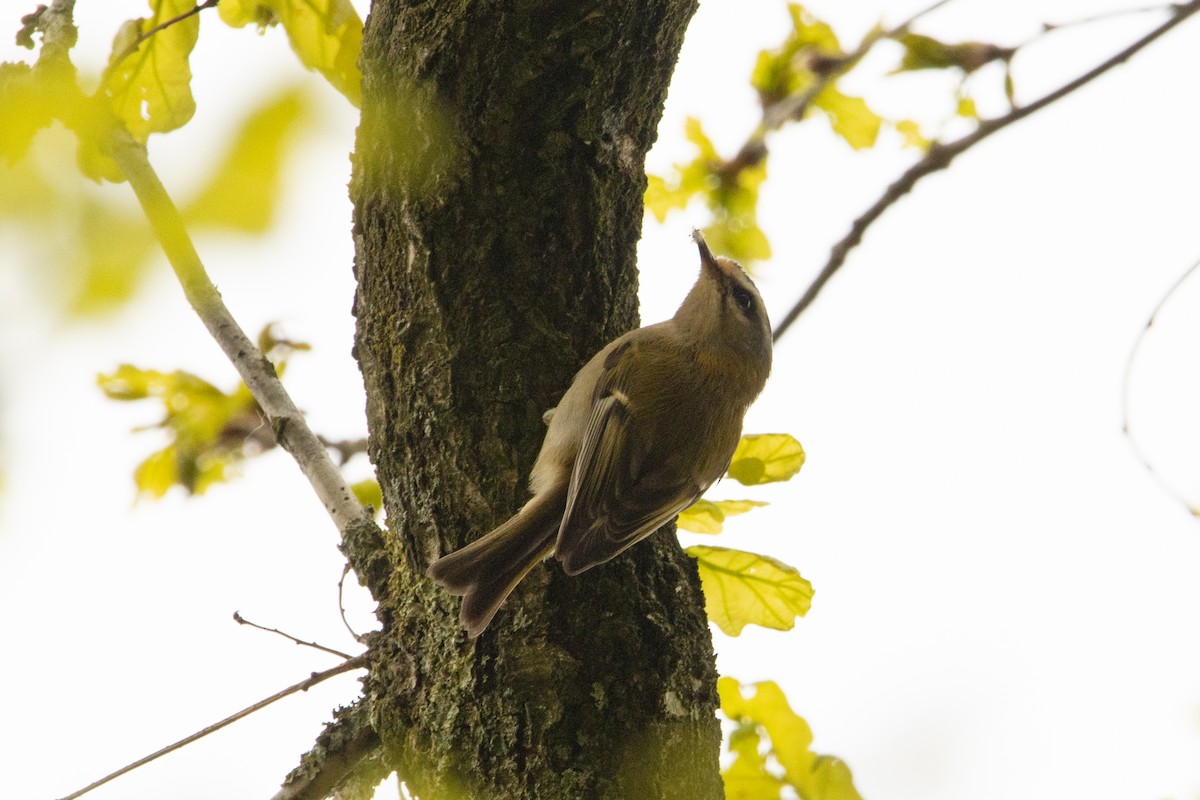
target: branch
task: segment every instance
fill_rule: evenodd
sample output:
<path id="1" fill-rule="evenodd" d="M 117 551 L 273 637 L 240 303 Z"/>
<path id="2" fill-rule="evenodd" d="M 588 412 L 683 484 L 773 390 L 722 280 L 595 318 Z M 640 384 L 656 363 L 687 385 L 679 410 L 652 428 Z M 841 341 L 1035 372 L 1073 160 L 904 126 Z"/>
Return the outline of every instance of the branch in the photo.
<path id="1" fill-rule="evenodd" d="M 921 178 L 947 168 L 955 158 L 991 135 L 1072 93 L 1124 62 L 1200 10 L 1200 0 L 1171 7 L 1171 17 L 1158 27 L 1094 68 L 1035 101 L 994 119 L 983 121 L 975 131 L 951 143 L 935 143 L 923 158 L 901 175 L 870 208 L 854 221 L 849 232 L 832 247 L 829 259 L 812 283 L 779 324 L 773 333 L 773 340 L 778 341 L 800 314 L 810 306 L 827 282 L 844 264 L 850 251 L 860 243 L 867 229 L 889 208 L 909 192 Z"/>
<path id="2" fill-rule="evenodd" d="M 77 791 L 66 796 L 61 800 L 74 800 L 108 782 L 223 728 L 287 696 L 300 691 L 304 691 L 334 676 L 357 669 L 364 668 L 367 664 L 367 655 L 360 655 L 328 670 L 311 674 L 309 678 L 291 686 L 185 738 L 122 768 Z"/>
<path id="3" fill-rule="evenodd" d="M 1145 325 L 1138 334 L 1127 358 L 1123 374 L 1122 409 L 1122 431 L 1135 456 L 1165 492 L 1182 505 L 1194 516 L 1200 516 L 1200 509 L 1187 500 L 1183 493 L 1176 489 L 1159 470 L 1155 467 L 1131 430 L 1130 415 L 1133 367 L 1145 339 L 1165 305 L 1200 267 L 1200 260 L 1190 266 L 1174 283 L 1156 305 Z"/>
<path id="4" fill-rule="evenodd" d="M 234 366 L 270 421 L 277 440 L 294 457 L 342 534 L 353 519 L 370 519 L 349 488 L 323 445 L 306 424 L 302 415 L 280 382 L 273 366 L 258 350 L 232 316 L 206 273 L 177 209 L 148 160 L 145 148 L 122 128 L 115 128 L 110 137 L 110 154 L 132 187 L 191 305 Z"/>
<path id="5" fill-rule="evenodd" d="M 372 757 L 380 751 L 381 741 L 370 720 L 369 704 L 359 701 L 349 707 L 336 710 L 334 721 L 328 724 L 318 737 L 313 749 L 302 757 L 300 765 L 287 776 L 273 800 L 324 800 L 350 777 L 375 786 L 394 770 Z"/>
<path id="6" fill-rule="evenodd" d="M 233 615 L 234 621 L 241 625 L 246 625 L 265 632 L 276 634 L 291 641 L 298 646 L 305 646 L 335 655 L 345 659 L 351 659 L 353 656 L 315 642 L 307 642 L 278 629 L 264 626 L 242 617 L 236 610 Z"/>

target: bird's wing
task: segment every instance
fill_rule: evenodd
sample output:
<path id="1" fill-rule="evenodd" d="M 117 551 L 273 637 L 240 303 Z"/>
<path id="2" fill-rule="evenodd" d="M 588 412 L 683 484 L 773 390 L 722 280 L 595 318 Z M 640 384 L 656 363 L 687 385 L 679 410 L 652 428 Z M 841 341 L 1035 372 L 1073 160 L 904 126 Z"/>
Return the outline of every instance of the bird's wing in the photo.
<path id="1" fill-rule="evenodd" d="M 688 469 L 682 468 L 662 452 L 653 452 L 654 441 L 639 426 L 633 350 L 642 344 L 628 341 L 608 355 L 593 395 L 591 413 L 572 472 L 565 511 L 557 539 L 556 554 L 568 574 L 575 574 L 609 559 L 651 533 L 697 499 L 706 487 L 698 485 Z"/>

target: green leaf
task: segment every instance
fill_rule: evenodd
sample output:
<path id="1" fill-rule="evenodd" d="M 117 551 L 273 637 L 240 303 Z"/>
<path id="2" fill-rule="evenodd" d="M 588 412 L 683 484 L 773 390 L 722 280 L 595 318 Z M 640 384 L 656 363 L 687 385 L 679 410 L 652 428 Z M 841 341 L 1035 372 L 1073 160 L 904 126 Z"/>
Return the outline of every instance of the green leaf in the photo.
<path id="1" fill-rule="evenodd" d="M 256 23 L 260 28 L 281 23 L 292 47 L 305 67 L 318 71 L 356 107 L 361 103 L 361 75 L 357 66 L 362 37 L 362 22 L 349 0 L 222 0 L 218 7 L 221 19 L 234 28 Z"/>
<path id="2" fill-rule="evenodd" d="M 1009 60 L 1014 50 L 982 42 L 966 42 L 954 44 L 945 43 L 928 36 L 912 33 L 907 33 L 897 40 L 906 50 L 897 71 L 915 71 L 927 69 L 938 69 L 957 68 L 968 74 L 995 60 Z"/>
<path id="3" fill-rule="evenodd" d="M 823 111 L 829 118 L 833 131 L 850 145 L 854 149 L 858 150 L 873 147 L 877 139 L 882 123 L 882 118 L 870 109 L 865 100 L 861 98 L 843 94 L 833 85 L 828 85 L 814 98 L 813 105 Z"/>
<path id="4" fill-rule="evenodd" d="M 799 442 L 789 434 L 751 434 L 742 437 L 732 458 L 728 471 L 728 475 L 744 485 L 754 485 L 788 480 L 798 473 L 805 462 L 805 453 Z"/>
<path id="5" fill-rule="evenodd" d="M 249 456 L 275 446 L 274 435 L 249 390 L 242 384 L 227 393 L 191 373 L 182 371 L 166 372 L 142 369 L 126 364 L 111 373 L 98 375 L 98 384 L 108 397 L 122 401 L 159 400 L 163 406 L 164 418 L 153 427 L 165 429 L 171 439 L 165 448 L 146 459 L 135 471 L 135 481 L 141 493 L 155 498 L 163 496 L 172 485 L 179 485 L 190 493 L 203 493 L 209 486 L 227 480 L 230 468 Z"/>
<path id="6" fill-rule="evenodd" d="M 46 96 L 46 90 L 54 85 L 45 78 L 49 71 L 33 72 L 29 65 L 21 63 L 0 63 L 0 119 L 5 121 L 0 126 L 0 160 L 9 165 L 24 157 L 35 134 L 52 123 L 54 105 Z"/>
<path id="7" fill-rule="evenodd" d="M 677 527 L 694 533 L 711 534 L 720 533 L 726 517 L 745 513 L 755 507 L 766 506 L 766 502 L 747 500 L 732 500 L 712 501 L 701 499 L 679 514 Z"/>
<path id="8" fill-rule="evenodd" d="M 174 446 L 169 446 L 161 450 L 153 453 L 136 468 L 134 474 L 135 483 L 140 494 L 144 494 L 156 499 L 162 498 L 179 479 L 178 473 L 176 469 L 176 452 Z"/>
<path id="9" fill-rule="evenodd" d="M 798 3 L 790 3 L 788 7 L 792 22 L 792 29 L 777 49 L 760 51 L 751 78 L 751 84 L 759 94 L 762 105 L 767 106 L 788 96 L 807 90 L 815 83 L 820 69 L 842 57 L 844 53 L 832 28 L 812 15 Z"/>
<path id="10" fill-rule="evenodd" d="M 728 749 L 735 759 L 721 774 L 725 787 L 725 800 L 779 800 L 784 784 L 782 780 L 768 771 L 766 757 L 759 751 L 763 739 L 754 725 L 740 725 L 732 731 L 729 737 Z"/>
<path id="11" fill-rule="evenodd" d="M 778 684 L 772 680 L 744 687 L 728 676 L 717 681 L 722 713 L 742 729 L 749 729 L 769 738 L 770 751 L 784 771 L 784 781 L 796 790 L 802 800 L 862 800 L 853 783 L 850 769 L 838 758 L 812 753 L 813 734 L 807 722 L 793 711 Z M 735 744 L 731 736 L 730 749 Z"/>
<path id="12" fill-rule="evenodd" d="M 285 160 L 311 114 L 309 97 L 302 89 L 294 88 L 283 92 L 252 113 L 243 123 L 233 140 L 233 145 L 204 187 L 182 212 L 189 223 L 216 226 L 260 234 L 270 227 L 281 196 L 281 177 Z"/>
<path id="13" fill-rule="evenodd" d="M 195 102 L 190 89 L 191 72 L 188 59 L 197 40 L 200 24 L 198 14 L 176 22 L 137 43 L 138 37 L 194 8 L 196 0 L 150 0 L 151 17 L 126 21 L 115 38 L 102 90 L 109 97 L 112 110 L 139 142 L 145 143 L 151 133 L 171 131 L 187 123 L 195 113 Z"/>
<path id="14" fill-rule="evenodd" d="M 922 133 L 919 124 L 911 120 L 899 120 L 894 125 L 896 131 L 903 137 L 905 146 L 912 147 L 922 150 L 928 150 L 932 143 Z"/>
<path id="15" fill-rule="evenodd" d="M 374 509 L 378 513 L 382 508 L 382 493 L 381 488 L 377 480 L 373 479 L 369 479 L 352 484 L 350 487 L 361 505 Z"/>
<path id="16" fill-rule="evenodd" d="M 686 549 L 687 553 L 697 559 L 709 619 L 728 635 L 737 636 L 748 623 L 777 630 L 791 630 L 796 617 L 805 615 L 810 608 L 813 591 L 811 584 L 793 568 L 773 558 L 744 551 L 698 545 Z"/>

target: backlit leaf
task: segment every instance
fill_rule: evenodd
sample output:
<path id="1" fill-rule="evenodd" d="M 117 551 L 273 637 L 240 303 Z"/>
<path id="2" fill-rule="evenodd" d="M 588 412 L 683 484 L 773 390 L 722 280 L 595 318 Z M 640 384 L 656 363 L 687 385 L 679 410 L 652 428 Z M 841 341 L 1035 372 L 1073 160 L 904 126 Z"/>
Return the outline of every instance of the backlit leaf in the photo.
<path id="1" fill-rule="evenodd" d="M 747 500 L 730 500 L 712 501 L 701 499 L 680 513 L 677 522 L 677 527 L 694 533 L 711 534 L 720 534 L 726 517 L 744 513 L 755 507 L 766 506 L 766 502 Z"/>
<path id="2" fill-rule="evenodd" d="M 882 122 L 881 117 L 871 110 L 863 98 L 842 94 L 834 85 L 828 85 L 813 100 L 814 106 L 825 112 L 830 121 L 833 131 L 850 145 L 854 149 L 866 149 L 875 145 Z"/>
<path id="3" fill-rule="evenodd" d="M 1009 60 L 1014 50 L 982 42 L 967 42 L 952 44 L 945 43 L 928 36 L 912 33 L 906 33 L 897 40 L 906 50 L 897 71 L 912 71 L 928 69 L 957 68 L 968 74 L 988 63 L 995 60 Z"/>
<path id="4" fill-rule="evenodd" d="M 730 477 L 745 485 L 753 485 L 788 480 L 800 471 L 805 461 L 805 453 L 799 442 L 789 434 L 750 434 L 742 437 L 732 458 L 728 473 Z"/>
<path id="5" fill-rule="evenodd" d="M 188 59 L 197 40 L 200 24 L 198 14 L 176 22 L 137 43 L 139 36 L 195 7 L 195 0 L 150 0 L 151 17 L 127 21 L 117 33 L 102 89 L 109 98 L 112 109 L 138 141 L 144 143 L 151 133 L 170 131 L 188 122 L 195 112 L 195 102 L 190 89 L 191 72 Z"/>
<path id="6" fill-rule="evenodd" d="M 143 369 L 125 363 L 109 374 L 98 375 L 97 383 L 110 399 L 125 401 L 159 400 L 164 415 L 160 421 L 147 427 L 165 430 L 170 438 L 167 446 L 146 459 L 135 471 L 135 480 L 141 494 L 159 498 L 175 484 L 192 493 L 202 493 L 211 485 L 227 480 L 231 469 L 248 457 L 272 448 L 276 444 L 273 431 L 249 390 L 241 383 L 228 393 L 193 374 L 179 370 L 168 372 Z M 276 370 L 282 374 L 286 354 L 307 348 L 304 343 L 279 338 L 268 328 L 259 339 L 270 346 L 268 355 L 275 359 Z"/>
<path id="7" fill-rule="evenodd" d="M 362 38 L 362 22 L 349 0 L 222 0 L 218 7 L 221 19 L 234 28 L 256 23 L 260 28 L 276 24 L 282 25 L 293 49 L 304 65 L 319 72 L 356 107 L 360 104 L 361 76 L 357 64 Z"/>
<path id="8" fill-rule="evenodd" d="M 785 97 L 807 90 L 816 82 L 818 72 L 843 55 L 838 39 L 830 27 L 816 18 L 798 3 L 789 3 L 788 8 L 793 28 L 778 48 L 760 52 L 751 77 L 751 84 L 757 91 L 764 106 L 777 102 Z"/>
<path id="9" fill-rule="evenodd" d="M 911 120 L 899 120 L 894 126 L 897 132 L 903 137 L 905 146 L 926 150 L 931 146 L 931 142 L 922 133 L 919 124 Z"/>
<path id="10" fill-rule="evenodd" d="M 781 796 L 781 790 L 784 784 L 782 780 L 768 771 L 766 757 L 759 751 L 762 739 L 755 725 L 740 725 L 730 733 L 727 750 L 734 756 L 732 763 L 721 774 L 725 787 L 725 800 L 778 800 Z"/>
<path id="11" fill-rule="evenodd" d="M 792 629 L 796 617 L 805 615 L 809 609 L 813 592 L 812 585 L 793 568 L 773 558 L 744 551 L 699 545 L 686 548 L 687 553 L 697 559 L 706 605 L 707 616 L 727 635 L 736 636 L 750 623 L 777 630 Z"/>
<path id="12" fill-rule="evenodd" d="M 796 791 L 802 800 L 862 800 L 853 783 L 850 769 L 838 758 L 812 753 L 813 734 L 807 722 L 793 711 L 778 684 L 771 680 L 742 687 L 734 678 L 723 677 L 717 682 L 722 714 L 739 725 L 739 730 L 751 730 L 770 741 L 769 752 L 784 770 L 783 780 Z M 729 744 L 732 751 L 734 743 L 732 736 Z"/>
<path id="13" fill-rule="evenodd" d="M 352 484 L 350 487 L 358 500 L 364 507 L 369 507 L 378 513 L 382 508 L 382 493 L 381 488 L 377 480 L 373 479 L 369 479 Z"/>

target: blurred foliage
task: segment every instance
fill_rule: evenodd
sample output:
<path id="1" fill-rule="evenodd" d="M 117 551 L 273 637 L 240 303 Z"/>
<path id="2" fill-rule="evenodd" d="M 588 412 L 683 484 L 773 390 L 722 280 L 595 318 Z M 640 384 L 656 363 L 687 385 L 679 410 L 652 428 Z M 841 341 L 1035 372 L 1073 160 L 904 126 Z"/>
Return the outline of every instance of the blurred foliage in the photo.
<path id="1" fill-rule="evenodd" d="M 1011 104 L 1013 91 L 1007 66 L 1016 50 L 980 42 L 950 44 L 909 31 L 907 23 L 890 30 L 880 25 L 868 32 L 853 50 L 845 47 L 833 29 L 800 3 L 788 3 L 789 25 L 779 45 L 760 51 L 749 79 L 761 106 L 761 119 L 734 155 L 721 157 L 698 119 L 689 117 L 685 124 L 686 139 L 697 151 L 689 161 L 675 163 L 665 175 L 649 175 L 644 201 L 647 210 L 661 223 L 672 212 L 688 207 L 693 199 L 700 199 L 709 210 L 713 221 L 702 230 L 713 249 L 748 265 L 770 257 L 771 249 L 767 233 L 758 225 L 757 206 L 761 186 L 767 177 L 768 135 L 790 123 L 799 123 L 815 115 L 827 119 L 833 133 L 855 151 L 878 147 L 884 129 L 894 130 L 900 145 L 926 151 L 933 144 L 915 121 L 907 119 L 887 120 L 873 110 L 864 97 L 844 91 L 840 83 L 880 41 L 889 40 L 899 44 L 904 52 L 893 74 L 925 70 L 952 70 L 961 74 L 954 103 L 959 117 L 978 121 L 974 102 L 966 90 L 965 79 L 986 64 L 1000 61 L 1006 66 L 1005 89 Z"/>
<path id="2" fill-rule="evenodd" d="M 790 788 L 803 800 L 861 800 L 848 767 L 838 758 L 811 752 L 813 734 L 807 722 L 792 710 L 778 684 L 769 681 L 743 686 L 731 677 L 723 677 L 717 682 L 722 714 L 735 725 L 728 739 L 733 761 L 722 773 L 728 800 L 780 800 L 785 788 Z M 779 765 L 773 769 L 772 760 Z"/>
<path id="3" fill-rule="evenodd" d="M 168 433 L 168 444 L 145 459 L 135 470 L 134 478 L 140 496 L 161 498 L 175 485 L 193 494 L 201 494 L 214 484 L 227 480 L 232 474 L 232 469 L 246 458 L 273 448 L 276 444 L 274 434 L 263 413 L 247 387 L 240 383 L 228 393 L 192 373 L 179 370 L 167 373 L 123 364 L 111 373 L 97 376 L 98 385 L 109 398 L 122 401 L 157 400 L 163 405 L 164 417 L 160 422 L 137 430 L 162 429 Z M 291 352 L 308 350 L 310 345 L 278 338 L 269 325 L 259 336 L 259 348 L 275 365 L 281 376 Z"/>
<path id="4" fill-rule="evenodd" d="M 0 221 L 15 224 L 30 232 L 25 241 L 40 267 L 38 274 L 53 301 L 70 315 L 92 315 L 118 309 L 134 295 L 160 249 L 141 210 L 116 198 L 114 190 L 80 181 L 70 165 L 71 138 L 52 128 L 36 138 L 23 158 L 0 169 Z M 294 86 L 267 100 L 248 115 L 193 200 L 182 205 L 183 214 L 194 229 L 228 230 L 261 234 L 272 224 L 282 198 L 284 166 L 314 119 L 311 95 Z"/>
<path id="5" fill-rule="evenodd" d="M 319 72 L 356 107 L 361 103 L 361 76 L 357 64 L 361 45 L 363 24 L 349 0 L 221 0 L 218 8 L 222 20 L 234 28 L 254 24 L 262 30 L 269 26 L 282 25 L 295 52 L 304 66 Z"/>
<path id="6" fill-rule="evenodd" d="M 738 636 L 749 623 L 776 630 L 791 630 L 798 616 L 804 616 L 810 608 L 813 591 L 811 584 L 792 567 L 768 556 L 738 550 L 700 545 L 686 548 L 686 552 L 697 560 L 705 598 L 707 616 L 728 636 Z"/>

